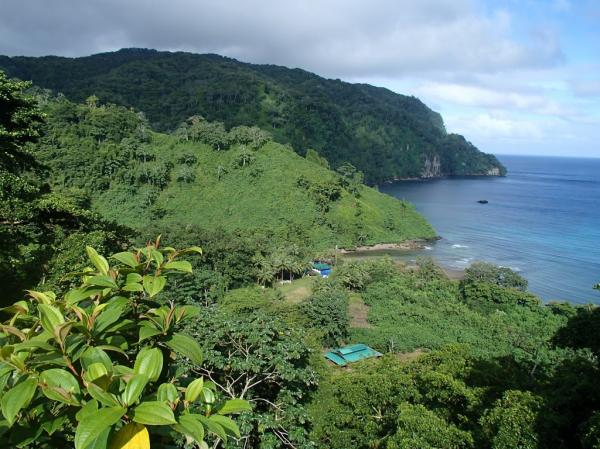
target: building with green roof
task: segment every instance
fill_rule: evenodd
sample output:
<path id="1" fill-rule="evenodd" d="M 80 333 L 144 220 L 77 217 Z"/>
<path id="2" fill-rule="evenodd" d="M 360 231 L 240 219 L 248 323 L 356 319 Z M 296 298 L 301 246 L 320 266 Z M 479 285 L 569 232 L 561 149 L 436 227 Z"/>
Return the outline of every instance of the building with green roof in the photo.
<path id="1" fill-rule="evenodd" d="M 331 350 L 332 351 L 326 352 L 325 357 L 332 362 L 339 366 L 345 366 L 349 363 L 355 362 L 369 358 L 382 356 L 382 354 L 363 344 L 354 344 Z"/>

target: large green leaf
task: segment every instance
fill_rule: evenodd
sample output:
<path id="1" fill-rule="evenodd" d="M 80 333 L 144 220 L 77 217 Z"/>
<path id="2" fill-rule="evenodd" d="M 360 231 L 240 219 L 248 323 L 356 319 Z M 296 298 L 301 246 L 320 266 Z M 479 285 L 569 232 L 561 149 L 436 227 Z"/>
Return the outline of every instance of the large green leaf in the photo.
<path id="1" fill-rule="evenodd" d="M 235 398 L 236 399 L 231 399 L 224 402 L 222 406 L 218 408 L 217 413 L 223 415 L 241 413 L 245 411 L 251 411 L 252 407 L 250 403 L 244 400 Z"/>
<path id="2" fill-rule="evenodd" d="M 139 263 L 134 255 L 130 252 L 122 252 L 112 255 L 111 257 L 128 266 L 132 268 L 135 268 Z"/>
<path id="3" fill-rule="evenodd" d="M 87 370 L 85 372 L 84 377 L 87 382 L 96 382 L 103 377 L 108 377 L 109 372 L 104 364 L 100 362 L 96 362 L 87 366 Z"/>
<path id="4" fill-rule="evenodd" d="M 176 421 L 173 412 L 170 407 L 163 402 L 157 401 L 146 401 L 148 402 L 143 402 L 136 407 L 133 414 L 133 421 L 147 425 L 167 425 L 176 424 Z"/>
<path id="5" fill-rule="evenodd" d="M 123 291 L 132 292 L 143 292 L 144 290 L 143 285 L 135 282 L 133 283 L 127 283 L 122 289 Z"/>
<path id="6" fill-rule="evenodd" d="M 93 286 L 111 288 L 116 288 L 118 287 L 116 283 L 113 278 L 107 275 L 96 275 L 86 280 L 86 284 Z"/>
<path id="7" fill-rule="evenodd" d="M 120 403 L 115 395 L 104 390 L 104 389 L 92 382 L 87 385 L 87 390 L 90 396 L 107 407 L 111 407 L 120 406 Z"/>
<path id="8" fill-rule="evenodd" d="M 232 435 L 240 439 L 240 432 L 238 427 L 234 421 L 230 418 L 225 416 L 219 415 L 213 415 L 209 417 L 209 420 L 221 426 L 225 431 L 228 435 Z"/>
<path id="9" fill-rule="evenodd" d="M 25 380 L 6 392 L 2 397 L 1 404 L 2 414 L 11 426 L 15 421 L 15 419 L 20 410 L 27 406 L 31 401 L 35 393 L 37 386 L 37 380 L 30 377 Z"/>
<path id="10" fill-rule="evenodd" d="M 102 275 L 108 275 L 109 265 L 107 261 L 103 256 L 99 255 L 95 249 L 89 246 L 86 246 L 86 251 L 93 265 L 99 270 Z"/>
<path id="11" fill-rule="evenodd" d="M 201 364 L 203 360 L 203 355 L 202 350 L 198 342 L 192 338 L 183 334 L 175 333 L 171 339 L 165 343 L 176 352 L 190 359 L 193 363 L 197 364 Z"/>
<path id="12" fill-rule="evenodd" d="M 154 381 L 158 380 L 163 368 L 163 356 L 161 351 L 157 348 L 144 348 L 137 355 L 134 365 L 134 374 L 144 374 L 149 380 Z"/>
<path id="13" fill-rule="evenodd" d="M 65 320 L 62 314 L 59 309 L 53 306 L 45 304 L 39 304 L 38 309 L 40 313 L 40 318 L 43 328 L 51 334 L 54 335 L 55 328 L 65 322 Z"/>
<path id="14" fill-rule="evenodd" d="M 152 297 L 156 295 L 161 292 L 164 288 L 166 284 L 166 277 L 162 276 L 153 276 L 145 275 L 143 278 L 143 285 L 144 289 L 149 296 Z"/>
<path id="15" fill-rule="evenodd" d="M 82 354 L 81 358 L 81 362 L 84 369 L 88 370 L 91 365 L 95 363 L 100 363 L 104 365 L 108 373 L 112 373 L 112 362 L 110 358 L 106 352 L 96 347 L 90 347 Z"/>
<path id="16" fill-rule="evenodd" d="M 40 304 L 46 304 L 48 305 L 53 303 L 54 301 L 54 297 L 47 294 L 47 292 L 40 292 L 29 290 L 27 290 L 30 296 L 37 300 Z"/>
<path id="17" fill-rule="evenodd" d="M 129 299 L 122 297 L 117 297 L 110 300 L 108 305 L 97 317 L 94 323 L 94 331 L 98 333 L 102 332 L 114 323 L 117 322 L 127 307 Z"/>
<path id="18" fill-rule="evenodd" d="M 136 374 L 130 378 L 128 382 L 122 395 L 123 403 L 127 406 L 134 404 L 140 396 L 148 382 L 148 378 L 143 374 Z"/>
<path id="19" fill-rule="evenodd" d="M 164 258 L 163 254 L 159 251 L 157 249 L 151 248 L 150 250 L 150 254 L 152 258 L 156 263 L 159 266 L 163 264 Z"/>
<path id="20" fill-rule="evenodd" d="M 189 402 L 195 401 L 199 396 L 204 386 L 204 378 L 200 378 L 196 379 L 189 384 L 185 392 L 185 400 Z"/>
<path id="21" fill-rule="evenodd" d="M 180 251 L 180 254 L 192 253 L 193 252 L 202 255 L 202 253 L 203 253 L 201 248 L 197 246 L 193 246 Z"/>
<path id="22" fill-rule="evenodd" d="M 162 331 L 153 327 L 150 321 L 146 321 L 140 323 L 138 342 L 141 342 L 146 339 L 162 333 Z"/>
<path id="23" fill-rule="evenodd" d="M 159 386 L 157 393 L 157 399 L 162 402 L 168 402 L 173 403 L 178 399 L 179 395 L 176 388 L 173 384 L 169 383 L 164 383 Z"/>
<path id="24" fill-rule="evenodd" d="M 186 261 L 174 261 L 170 262 L 167 262 L 167 263 L 163 265 L 163 269 L 167 269 L 179 271 L 188 273 L 192 273 L 192 266 L 190 262 Z"/>
<path id="25" fill-rule="evenodd" d="M 50 399 L 72 405 L 79 405 L 80 386 L 76 378 L 69 372 L 63 369 L 54 368 L 46 370 L 40 374 L 39 379 L 43 394 Z"/>
<path id="26" fill-rule="evenodd" d="M 128 409 L 121 407 L 105 407 L 92 414 L 87 414 L 79 421 L 75 435 L 75 449 L 88 449 L 92 447 L 97 439 L 103 435 L 109 428 L 118 422 Z"/>
<path id="27" fill-rule="evenodd" d="M 71 306 L 76 304 L 90 297 L 101 293 L 104 289 L 103 287 L 89 286 L 70 290 L 65 296 L 67 306 Z"/>
<path id="28" fill-rule="evenodd" d="M 220 438 L 225 442 L 227 442 L 227 434 L 224 428 L 218 423 L 202 415 L 195 415 L 209 431 L 216 435 Z"/>
<path id="29" fill-rule="evenodd" d="M 204 387 L 201 392 L 202 400 L 204 403 L 209 404 L 213 404 L 215 401 L 215 395 L 213 391 L 210 388 Z"/>
<path id="30" fill-rule="evenodd" d="M 196 442 L 201 443 L 204 439 L 205 431 L 201 419 L 198 418 L 199 415 L 189 414 L 184 414 L 179 417 L 179 425 L 175 427 L 177 431 L 193 438 Z"/>

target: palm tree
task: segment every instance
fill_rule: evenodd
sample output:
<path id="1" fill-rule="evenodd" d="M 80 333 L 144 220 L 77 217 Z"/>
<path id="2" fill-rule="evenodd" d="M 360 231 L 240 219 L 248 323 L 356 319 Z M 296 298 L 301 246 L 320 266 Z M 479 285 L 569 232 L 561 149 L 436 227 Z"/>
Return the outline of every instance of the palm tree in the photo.
<path id="1" fill-rule="evenodd" d="M 257 280 L 258 284 L 264 287 L 268 284 L 272 284 L 274 277 L 274 267 L 270 264 L 268 260 L 264 259 L 259 263 L 259 266 L 257 276 Z"/>

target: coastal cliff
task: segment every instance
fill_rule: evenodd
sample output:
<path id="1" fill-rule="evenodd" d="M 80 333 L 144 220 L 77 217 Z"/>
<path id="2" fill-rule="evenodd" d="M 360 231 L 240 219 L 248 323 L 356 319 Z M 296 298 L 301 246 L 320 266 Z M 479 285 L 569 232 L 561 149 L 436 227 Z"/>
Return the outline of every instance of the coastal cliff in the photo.
<path id="1" fill-rule="evenodd" d="M 434 178 L 442 176 L 441 168 L 441 164 L 440 159 L 438 155 L 434 155 L 432 158 L 426 157 L 423 165 L 423 169 L 421 173 L 421 178 L 427 179 L 428 178 Z"/>

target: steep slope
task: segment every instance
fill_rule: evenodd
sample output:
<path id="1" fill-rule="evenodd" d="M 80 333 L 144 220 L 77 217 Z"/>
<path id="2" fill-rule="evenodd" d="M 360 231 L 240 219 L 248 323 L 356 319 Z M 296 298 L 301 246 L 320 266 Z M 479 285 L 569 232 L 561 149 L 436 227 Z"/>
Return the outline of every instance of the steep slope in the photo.
<path id="1" fill-rule="evenodd" d="M 47 102 L 48 121 L 46 136 L 35 149 L 39 157 L 50 169 L 51 183 L 56 190 L 77 198 L 105 217 L 144 233 L 150 226 L 155 230 L 182 228 L 191 225 L 202 228 L 261 233 L 271 239 L 285 241 L 292 235 L 296 241 L 317 249 L 381 242 L 395 242 L 407 239 L 434 237 L 434 231 L 411 205 L 387 196 L 298 155 L 290 148 L 272 141 L 267 134 L 255 128 L 234 128 L 228 134 L 231 144 L 227 150 L 217 150 L 218 145 L 209 146 L 191 135 L 169 135 L 152 132 L 142 115 L 119 106 L 99 106 L 92 102 L 81 106 L 62 99 Z"/>
<path id="2" fill-rule="evenodd" d="M 300 155 L 313 147 L 336 167 L 347 160 L 364 172 L 368 183 L 374 183 L 401 178 L 474 175 L 503 175 L 506 171 L 494 156 L 483 153 L 459 135 L 447 134 L 441 117 L 416 98 L 397 94 L 383 88 L 326 79 L 302 70 L 268 65 L 252 65 L 216 55 L 200 55 L 180 52 L 174 53 L 140 49 L 128 49 L 80 58 L 45 57 L 37 58 L 0 56 L 0 67 L 12 76 L 33 80 L 37 85 L 63 93 L 72 100 L 81 101 L 93 94 L 105 101 L 132 107 L 145 113 L 154 127 L 159 130 L 171 130 L 188 117 L 199 114 L 208 119 L 222 121 L 229 127 L 240 125 L 256 125 L 271 132 L 279 143 L 290 143 Z"/>

